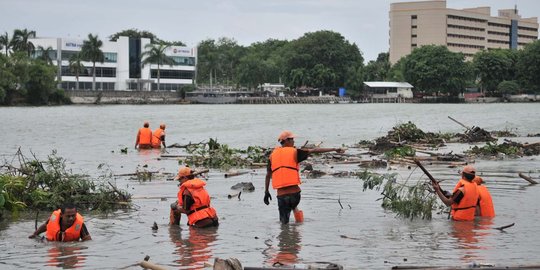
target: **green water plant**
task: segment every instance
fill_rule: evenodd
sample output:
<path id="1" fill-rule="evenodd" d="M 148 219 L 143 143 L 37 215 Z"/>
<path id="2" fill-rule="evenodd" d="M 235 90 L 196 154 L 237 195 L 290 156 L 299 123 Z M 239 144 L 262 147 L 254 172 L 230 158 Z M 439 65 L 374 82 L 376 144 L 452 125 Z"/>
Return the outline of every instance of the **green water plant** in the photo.
<path id="1" fill-rule="evenodd" d="M 66 168 L 66 159 L 59 157 L 55 150 L 43 160 L 38 160 L 35 156 L 30 159 L 23 155 L 20 149 L 15 155 L 12 162 L 7 162 L 0 167 L 0 211 L 6 211 L 14 213 L 24 209 L 35 210 L 52 210 L 69 201 L 75 203 L 79 208 L 92 210 L 96 209 L 106 211 L 129 206 L 130 194 L 117 188 L 111 184 L 112 175 L 100 177 L 99 179 L 91 179 L 88 175 L 77 174 Z"/>
<path id="2" fill-rule="evenodd" d="M 407 185 L 407 181 L 400 183 L 397 179 L 397 173 L 387 174 L 379 174 L 366 170 L 357 173 L 357 177 L 363 181 L 363 191 L 370 190 L 376 190 L 381 192 L 380 200 L 382 201 L 381 206 L 386 210 L 393 212 L 400 217 L 407 218 L 412 220 L 416 218 L 427 219 L 431 219 L 433 210 L 442 209 L 443 207 L 438 200 L 426 181 L 418 181 L 411 185 Z"/>

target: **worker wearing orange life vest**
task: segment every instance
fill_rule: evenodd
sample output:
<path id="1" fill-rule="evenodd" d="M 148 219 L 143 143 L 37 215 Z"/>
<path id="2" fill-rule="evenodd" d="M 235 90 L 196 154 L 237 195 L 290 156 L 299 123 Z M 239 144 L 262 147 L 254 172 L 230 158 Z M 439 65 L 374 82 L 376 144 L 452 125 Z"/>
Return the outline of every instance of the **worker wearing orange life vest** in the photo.
<path id="1" fill-rule="evenodd" d="M 68 242 L 73 241 L 79 241 L 80 238 L 82 241 L 91 240 L 91 237 L 84 223 L 84 219 L 77 211 L 76 207 L 72 204 L 68 204 L 63 207 L 53 212 L 49 219 L 36 230 L 29 238 L 33 238 L 46 231 L 46 239 L 50 241 Z"/>
<path id="2" fill-rule="evenodd" d="M 267 168 L 267 172 L 265 180 L 265 188 L 264 203 L 269 206 L 269 200 L 272 200 L 269 190 L 270 181 L 272 183 L 272 187 L 277 190 L 278 205 L 280 217 L 280 222 L 288 225 L 291 211 L 294 211 L 296 221 L 300 223 L 303 219 L 303 212 L 297 208 L 301 198 L 300 194 L 301 190 L 299 186 L 301 184 L 299 172 L 299 162 L 306 160 L 311 153 L 322 153 L 334 151 L 340 153 L 344 153 L 343 149 L 337 148 L 325 148 L 303 149 L 298 149 L 294 147 L 294 138 L 296 137 L 291 131 L 283 131 L 278 137 L 278 141 L 282 145 L 275 148 L 270 156 Z"/>
<path id="3" fill-rule="evenodd" d="M 159 128 L 155 130 L 152 134 L 151 145 L 152 143 L 152 148 L 161 148 L 161 145 L 163 145 L 163 148 L 166 148 L 165 139 L 165 124 L 161 124 Z"/>
<path id="4" fill-rule="evenodd" d="M 477 211 L 477 215 L 483 217 L 495 217 L 495 213 L 492 198 L 490 193 L 485 185 L 483 185 L 484 182 L 482 178 L 478 176 L 476 176 L 473 180 L 473 182 L 477 184 L 478 194 L 479 192 L 479 197 Z"/>
<path id="5" fill-rule="evenodd" d="M 144 149 L 148 149 L 152 147 L 151 143 L 152 137 L 152 132 L 150 128 L 149 127 L 149 123 L 144 121 L 143 128 L 140 128 L 137 135 L 135 144 L 135 148 Z"/>
<path id="6" fill-rule="evenodd" d="M 451 215 L 453 220 L 460 221 L 470 221 L 475 219 L 476 206 L 478 202 L 479 196 L 476 183 L 473 182 L 476 171 L 472 166 L 469 165 L 464 167 L 461 174 L 462 178 L 459 180 L 454 189 L 450 198 L 446 197 L 441 190 L 440 185 L 436 182 L 432 183 L 434 189 L 444 204 L 451 207 Z"/>
<path id="7" fill-rule="evenodd" d="M 180 189 L 178 193 L 178 203 L 171 205 L 171 223 L 178 225 L 180 221 L 180 216 L 182 212 L 188 216 L 188 225 L 199 228 L 210 227 L 219 225 L 218 218 L 216 211 L 210 204 L 210 196 L 204 187 L 207 183 L 202 180 L 194 177 L 192 170 L 188 167 L 182 167 L 179 171 L 177 176 L 175 179 L 180 181 Z"/>

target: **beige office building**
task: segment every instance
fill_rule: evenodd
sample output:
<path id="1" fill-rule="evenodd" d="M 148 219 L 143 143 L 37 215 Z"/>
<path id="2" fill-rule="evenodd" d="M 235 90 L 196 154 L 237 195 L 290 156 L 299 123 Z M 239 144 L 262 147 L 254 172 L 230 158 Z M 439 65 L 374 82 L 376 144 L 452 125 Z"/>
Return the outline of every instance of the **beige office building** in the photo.
<path id="1" fill-rule="evenodd" d="M 518 14 L 517 8 L 511 9 L 499 10 L 497 17 L 491 17 L 490 12 L 490 7 L 482 7 L 462 9 L 451 9 L 446 7 L 446 0 L 435 0 L 433 1 L 392 3 L 390 9 L 390 42 L 390 62 L 393 64 L 416 48 L 425 45 L 446 45 L 450 51 L 464 53 L 469 60 L 476 52 L 487 49 L 502 48 L 520 49 L 525 45 L 538 39 L 538 30 L 539 26 L 537 17 L 523 18 Z"/>

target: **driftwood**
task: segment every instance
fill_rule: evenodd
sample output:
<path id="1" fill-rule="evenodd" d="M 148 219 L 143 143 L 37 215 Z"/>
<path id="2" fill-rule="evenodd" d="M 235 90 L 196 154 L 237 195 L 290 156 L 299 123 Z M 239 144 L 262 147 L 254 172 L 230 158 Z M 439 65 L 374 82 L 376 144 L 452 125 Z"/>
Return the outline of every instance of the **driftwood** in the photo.
<path id="1" fill-rule="evenodd" d="M 129 197 L 127 196 L 116 188 L 117 187 L 112 184 L 113 183 L 107 182 L 113 189 L 123 200 L 124 201 L 129 201 Z"/>
<path id="2" fill-rule="evenodd" d="M 191 172 L 193 173 L 190 175 L 195 176 L 202 174 L 210 172 L 209 171 L 209 169 L 203 169 L 205 170 Z M 171 181 L 175 180 L 176 176 L 175 178 L 168 178 L 167 181 Z"/>
<path id="3" fill-rule="evenodd" d="M 514 223 L 511 224 L 499 227 L 498 227 L 493 228 L 501 231 L 503 231 L 505 229 L 512 227 L 516 224 Z"/>
<path id="4" fill-rule="evenodd" d="M 237 193 L 232 193 L 227 195 L 228 199 L 230 199 L 234 197 L 237 197 L 240 201 L 240 197 L 242 192 L 241 191 Z"/>
<path id="5" fill-rule="evenodd" d="M 193 143 L 190 142 L 190 143 L 183 145 L 176 143 L 172 144 L 167 146 L 167 148 L 188 148 L 186 147 L 201 145 L 206 144 L 205 142 Z"/>
<path id="6" fill-rule="evenodd" d="M 249 173 L 248 171 L 241 172 L 237 171 L 232 172 L 226 173 L 225 173 L 224 177 L 227 178 L 235 176 L 237 176 Z"/>
<path id="7" fill-rule="evenodd" d="M 531 183 L 532 184 L 538 184 L 538 182 L 537 182 L 530 177 L 523 174 L 524 173 L 519 173 L 518 175 L 522 178 Z"/>
<path id="8" fill-rule="evenodd" d="M 131 176 L 137 176 L 141 174 L 153 174 L 161 172 L 159 171 L 137 171 L 139 172 L 131 173 L 117 174 L 113 175 L 116 177 Z"/>
<path id="9" fill-rule="evenodd" d="M 148 256 L 149 255 L 145 256 L 144 260 L 139 263 L 140 266 L 146 269 L 157 270 L 167 270 L 167 268 L 150 262 L 148 261 L 150 257 Z"/>

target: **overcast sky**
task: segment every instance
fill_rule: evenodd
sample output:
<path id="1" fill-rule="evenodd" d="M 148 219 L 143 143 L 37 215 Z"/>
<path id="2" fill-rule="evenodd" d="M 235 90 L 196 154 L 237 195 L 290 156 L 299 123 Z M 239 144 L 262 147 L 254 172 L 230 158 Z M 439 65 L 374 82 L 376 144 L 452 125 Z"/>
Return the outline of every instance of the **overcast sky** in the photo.
<path id="1" fill-rule="evenodd" d="M 191 47 L 208 38 L 230 37 L 234 39 L 241 45 L 247 46 L 254 42 L 264 41 L 270 38 L 291 40 L 301 37 L 304 33 L 322 30 L 330 30 L 341 33 L 349 42 L 356 43 L 367 61 L 375 59 L 379 53 L 388 51 L 388 15 L 390 3 L 409 1 L 391 0 L 195 0 L 191 1 L 173 0 L 0 0 L 0 32 L 12 34 L 13 30 L 26 28 L 36 31 L 39 37 L 85 38 L 89 33 L 98 34 L 101 39 L 107 39 L 110 35 L 123 30 L 133 28 L 150 31 L 163 40 L 179 40 Z M 491 6 L 491 15 L 496 15 L 498 9 L 513 8 L 516 4 L 522 17 L 540 17 L 540 0 L 447 0 L 447 7 L 457 9 L 484 6 Z"/>

